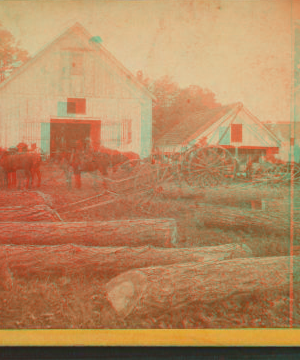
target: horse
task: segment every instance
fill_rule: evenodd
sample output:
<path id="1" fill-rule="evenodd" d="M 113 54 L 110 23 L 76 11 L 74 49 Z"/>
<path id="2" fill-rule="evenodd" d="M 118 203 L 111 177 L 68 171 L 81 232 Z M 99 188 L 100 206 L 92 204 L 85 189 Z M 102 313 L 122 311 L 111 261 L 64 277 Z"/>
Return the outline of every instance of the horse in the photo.
<path id="1" fill-rule="evenodd" d="M 40 173 L 41 158 L 40 154 L 34 153 L 19 153 L 11 154 L 5 150 L 0 157 L 0 165 L 4 173 L 5 181 L 6 185 L 10 184 L 9 183 L 9 174 L 15 174 L 22 170 L 27 180 L 26 187 L 33 186 L 35 174 L 36 176 L 37 174 L 38 182 L 37 186 L 40 187 L 41 183 L 41 171 Z"/>
<path id="2" fill-rule="evenodd" d="M 62 157 L 61 164 L 65 172 L 67 180 L 67 184 L 70 189 L 71 185 L 72 172 L 75 177 L 75 188 L 81 188 L 81 173 L 91 173 L 94 177 L 94 182 L 96 176 L 98 172 L 104 177 L 108 175 L 108 171 L 110 168 L 113 172 L 117 172 L 118 166 L 128 161 L 128 160 L 139 159 L 139 155 L 132 152 L 120 152 L 116 150 L 111 149 L 101 146 L 97 152 L 85 152 L 78 150 L 73 149 L 72 152 L 65 153 Z M 103 181 L 103 186 L 106 187 L 105 181 Z"/>

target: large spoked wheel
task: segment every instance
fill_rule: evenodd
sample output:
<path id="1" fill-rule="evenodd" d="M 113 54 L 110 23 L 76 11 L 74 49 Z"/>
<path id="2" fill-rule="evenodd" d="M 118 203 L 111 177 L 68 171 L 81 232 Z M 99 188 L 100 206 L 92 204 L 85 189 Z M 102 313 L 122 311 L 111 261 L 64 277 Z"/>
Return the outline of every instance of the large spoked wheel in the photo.
<path id="1" fill-rule="evenodd" d="M 185 173 L 185 179 L 189 186 L 193 187 L 214 187 L 223 183 L 228 179 L 233 177 L 234 171 L 234 160 L 231 154 L 225 148 L 214 146 L 208 146 L 206 147 L 193 149 L 189 154 L 183 166 L 183 170 Z"/>
<path id="2" fill-rule="evenodd" d="M 165 159 L 164 161 L 160 160 L 160 162 L 156 157 L 156 161 L 149 161 L 142 164 L 139 171 L 136 175 L 134 183 L 134 192 L 135 192 L 133 204 L 135 212 L 142 215 L 144 213 L 156 215 L 161 213 L 161 204 L 163 200 L 163 194 L 164 190 L 163 188 L 164 182 L 168 181 L 172 175 L 170 171 L 170 166 L 169 161 Z"/>

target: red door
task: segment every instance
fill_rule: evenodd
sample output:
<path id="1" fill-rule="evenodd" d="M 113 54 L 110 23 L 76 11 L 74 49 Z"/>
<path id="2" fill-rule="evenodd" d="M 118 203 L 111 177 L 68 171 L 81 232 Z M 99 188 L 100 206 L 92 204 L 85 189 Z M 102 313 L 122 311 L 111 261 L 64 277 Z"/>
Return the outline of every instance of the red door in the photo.
<path id="1" fill-rule="evenodd" d="M 90 137 L 94 151 L 98 151 L 100 146 L 101 140 L 101 122 L 99 121 L 92 121 L 91 124 Z"/>

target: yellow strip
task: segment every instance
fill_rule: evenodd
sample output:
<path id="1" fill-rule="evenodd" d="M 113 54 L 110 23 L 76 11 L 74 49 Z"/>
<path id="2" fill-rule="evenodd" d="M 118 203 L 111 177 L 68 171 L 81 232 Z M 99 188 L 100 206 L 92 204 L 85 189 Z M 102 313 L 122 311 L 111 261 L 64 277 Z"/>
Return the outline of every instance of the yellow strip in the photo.
<path id="1" fill-rule="evenodd" d="M 235 330 L 0 330 L 0 345 L 4 345 L 8 346 L 13 345 L 19 346 L 24 345 L 47 345 L 52 346 L 81 345 L 90 346 L 94 345 L 111 346 L 163 346 L 167 345 L 172 346 L 242 346 L 294 346 L 300 344 L 300 329 L 243 329 Z"/>

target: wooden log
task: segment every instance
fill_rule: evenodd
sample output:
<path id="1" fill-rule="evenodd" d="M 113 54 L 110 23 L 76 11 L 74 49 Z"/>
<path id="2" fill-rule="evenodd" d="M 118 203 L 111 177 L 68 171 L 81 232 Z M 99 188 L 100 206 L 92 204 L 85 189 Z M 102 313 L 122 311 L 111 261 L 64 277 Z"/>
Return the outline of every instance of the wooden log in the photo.
<path id="1" fill-rule="evenodd" d="M 116 277 L 106 284 L 106 296 L 111 306 L 118 315 L 123 318 L 131 314 L 138 316 L 153 315 L 170 311 L 186 306 L 191 303 L 200 301 L 206 303 L 221 299 L 236 294 L 246 295 L 256 291 L 280 288 L 289 288 L 291 259 L 293 259 L 294 278 L 299 282 L 300 257 L 270 257 L 268 258 L 251 258 L 212 262 L 208 264 L 187 263 L 168 266 L 154 267 L 132 270 Z"/>
<path id="2" fill-rule="evenodd" d="M 19 206 L 21 203 L 23 207 L 28 206 L 40 205 L 45 204 L 44 195 L 42 192 L 38 191 L 22 191 L 10 190 L 8 191 L 0 191 L 0 207 L 15 206 Z M 49 196 L 46 197 L 49 198 Z"/>
<path id="3" fill-rule="evenodd" d="M 100 222 L 41 222 L 27 223 L 29 222 L 0 223 L 0 244 L 45 245 L 53 245 L 70 243 L 82 245 L 97 246 L 133 246 L 150 245 L 162 247 L 172 247 L 177 241 L 177 229 L 175 219 L 144 219 L 142 220 L 127 220 Z"/>
<path id="4" fill-rule="evenodd" d="M 201 203 L 198 203 L 196 207 L 200 214 L 199 219 L 204 225 L 222 228 L 224 229 L 228 228 L 240 228 L 244 230 L 256 230 L 260 231 L 263 229 L 269 232 L 274 232 L 282 234 L 289 234 L 290 230 L 290 221 L 288 213 L 265 213 L 261 211 L 249 210 L 235 208 L 222 206 L 210 205 Z M 295 234 L 300 234 L 300 221 L 295 221 L 293 223 Z"/>
<path id="5" fill-rule="evenodd" d="M 186 262 L 198 262 L 228 259 L 240 257 L 247 257 L 252 255 L 251 251 L 246 245 L 232 244 L 219 246 L 177 249 L 171 248 L 172 249 L 155 248 L 147 246 L 134 248 L 124 247 L 94 247 L 67 245 L 47 246 L 36 246 L 0 245 L 0 264 L 5 263 L 13 274 L 24 275 L 32 274 L 47 275 L 72 275 L 80 273 L 98 274 L 111 277 L 132 269 L 137 268 Z"/>
<path id="6" fill-rule="evenodd" d="M 287 195 L 284 194 L 284 190 L 280 188 L 276 189 L 270 189 L 265 186 L 255 187 L 251 184 L 246 186 L 236 185 L 232 185 L 228 187 L 205 188 L 204 201 L 202 202 L 219 205 L 224 205 L 236 207 L 237 206 L 241 206 L 246 203 L 251 203 L 251 201 L 256 201 L 264 199 L 268 199 L 272 200 L 277 199 L 282 199 Z"/>
<path id="7" fill-rule="evenodd" d="M 35 205 L 37 206 L 27 207 L 20 206 L 8 207 L 0 208 L 0 222 L 6 222 L 15 221 L 19 222 L 24 221 L 29 222 L 34 221 L 57 221 L 62 220 L 56 212 L 46 205 Z"/>

